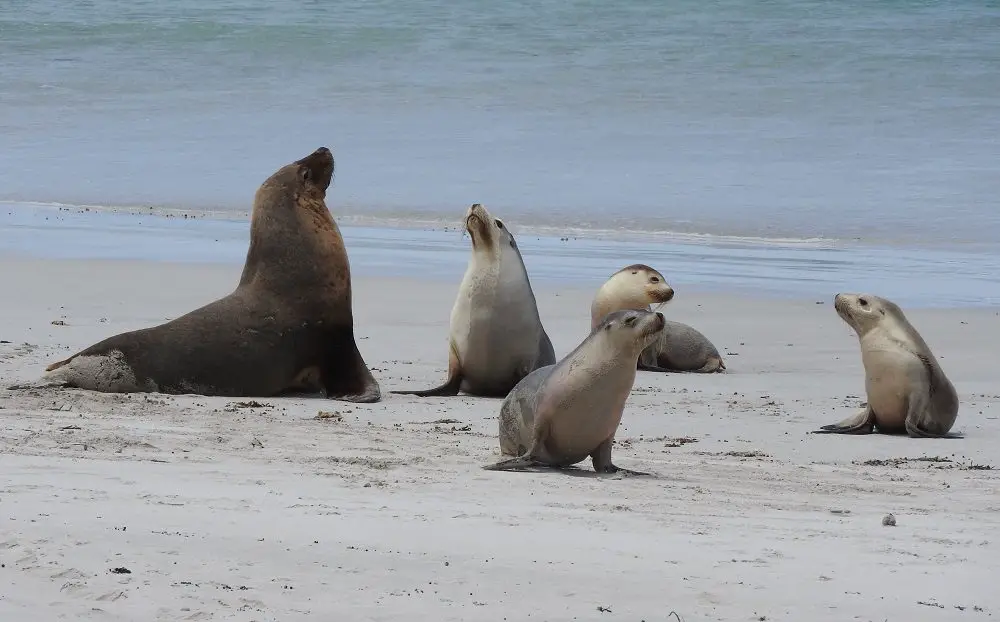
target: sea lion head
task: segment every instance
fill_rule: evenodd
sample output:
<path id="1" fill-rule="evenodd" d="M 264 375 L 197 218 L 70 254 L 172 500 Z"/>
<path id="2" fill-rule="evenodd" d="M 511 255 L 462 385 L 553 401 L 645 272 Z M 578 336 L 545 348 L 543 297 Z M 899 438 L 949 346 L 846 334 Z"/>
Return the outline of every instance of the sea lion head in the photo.
<path id="1" fill-rule="evenodd" d="M 857 294 L 839 293 L 835 296 L 834 307 L 840 317 L 855 330 L 858 335 L 862 336 L 882 321 L 887 316 L 899 318 L 903 316 L 900 308 L 894 303 L 878 296 L 867 294 Z"/>
<path id="2" fill-rule="evenodd" d="M 665 319 L 662 313 L 647 310 L 625 309 L 607 314 L 593 332 L 602 335 L 619 349 L 623 349 L 637 354 L 654 342 L 665 328 Z"/>
<path id="3" fill-rule="evenodd" d="M 642 291 L 647 299 L 646 304 L 655 303 L 664 303 L 670 301 L 674 296 L 674 290 L 666 281 L 662 274 L 656 270 L 644 264 L 634 264 L 624 268 L 611 277 L 621 280 L 623 291 L 626 286 L 635 288 L 636 292 Z"/>
<path id="4" fill-rule="evenodd" d="M 244 285 L 269 275 L 268 280 L 275 282 L 285 282 L 288 287 L 300 287 L 301 283 L 292 285 L 291 280 L 316 281 L 333 261 L 335 265 L 345 264 L 343 242 L 338 228 L 325 202 L 326 192 L 330 185 L 334 174 L 334 157 L 328 148 L 320 147 L 307 156 L 279 168 L 260 185 L 255 195 L 250 228 L 250 244 L 240 284 Z M 349 271 L 339 270 L 345 286 L 349 285 Z"/>
<path id="5" fill-rule="evenodd" d="M 648 310 L 651 303 L 666 303 L 674 298 L 674 291 L 660 272 L 644 264 L 635 264 L 626 267 L 613 274 L 599 289 L 592 303 L 592 327 L 594 327 L 610 312 L 626 309 Z"/>
<path id="6" fill-rule="evenodd" d="M 470 206 L 465 216 L 465 227 L 471 237 L 474 250 L 500 250 L 507 246 L 517 248 L 513 236 L 501 220 L 492 216 L 482 204 L 477 203 Z"/>
<path id="7" fill-rule="evenodd" d="M 281 167 L 275 172 L 259 187 L 255 200 L 255 205 L 274 205 L 276 196 L 286 193 L 298 200 L 304 199 L 308 202 L 323 202 L 333 177 L 335 164 L 332 152 L 327 147 L 320 147 L 308 156 Z"/>

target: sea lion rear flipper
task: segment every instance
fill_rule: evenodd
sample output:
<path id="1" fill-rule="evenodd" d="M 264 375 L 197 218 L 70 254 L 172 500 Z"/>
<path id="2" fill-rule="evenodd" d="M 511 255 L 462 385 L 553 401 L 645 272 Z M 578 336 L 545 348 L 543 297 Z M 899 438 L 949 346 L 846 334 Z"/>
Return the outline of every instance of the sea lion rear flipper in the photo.
<path id="1" fill-rule="evenodd" d="M 906 418 L 904 424 L 907 435 L 912 438 L 962 438 L 962 435 L 957 434 L 953 435 L 946 432 L 941 433 L 925 429 L 921 424 L 923 420 L 929 419 L 925 416 L 925 411 L 932 406 L 933 402 L 929 398 L 931 397 L 927 394 L 919 395 L 913 395 L 912 391 L 908 401 L 908 406 Z M 932 422 L 934 418 L 930 418 Z"/>
<path id="2" fill-rule="evenodd" d="M 853 415 L 835 424 L 824 425 L 818 430 L 811 431 L 814 433 L 830 433 L 853 434 L 870 434 L 874 430 L 875 420 L 875 415 L 871 408 L 866 406 Z"/>
<path id="3" fill-rule="evenodd" d="M 499 461 L 490 465 L 481 467 L 486 470 L 509 471 L 531 468 L 555 468 L 535 458 L 526 455 Z"/>
<path id="4" fill-rule="evenodd" d="M 922 429 L 916 424 L 911 423 L 910 419 L 907 419 L 905 423 L 905 428 L 908 436 L 912 438 L 950 438 L 948 439 L 964 438 L 964 435 L 957 433 L 950 433 L 939 434 L 927 431 Z"/>
<path id="5" fill-rule="evenodd" d="M 65 372 L 51 373 L 66 365 L 78 355 L 74 355 L 66 359 L 53 363 L 46 367 L 46 372 L 42 377 L 32 381 L 10 385 L 5 389 L 13 391 L 17 390 L 39 389 L 54 388 L 66 388 L 74 386 L 71 382 L 65 378 Z"/>
<path id="6" fill-rule="evenodd" d="M 5 388 L 10 391 L 14 391 L 36 389 L 61 388 L 69 388 L 74 386 L 68 380 L 48 380 L 44 379 L 17 384 L 9 385 Z"/>
<path id="7" fill-rule="evenodd" d="M 721 357 L 715 356 L 711 356 L 707 361 L 704 366 L 697 370 L 698 373 L 718 373 L 727 369 Z"/>
<path id="8" fill-rule="evenodd" d="M 642 371 L 656 372 L 663 373 L 675 373 L 679 371 L 657 366 L 651 365 L 647 365 L 640 362 L 637 365 L 637 370 Z"/>
<path id="9" fill-rule="evenodd" d="M 486 470 L 507 471 L 535 468 L 555 469 L 560 468 L 552 463 L 548 454 L 545 450 L 545 446 L 550 424 L 546 420 L 537 421 L 532 433 L 533 440 L 530 448 L 522 455 L 482 467 Z"/>

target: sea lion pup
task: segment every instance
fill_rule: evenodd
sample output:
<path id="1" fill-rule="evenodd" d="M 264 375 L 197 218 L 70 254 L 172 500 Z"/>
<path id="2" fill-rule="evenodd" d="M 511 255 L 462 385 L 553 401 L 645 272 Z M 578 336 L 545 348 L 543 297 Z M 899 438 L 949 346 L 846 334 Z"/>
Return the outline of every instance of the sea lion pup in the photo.
<path id="1" fill-rule="evenodd" d="M 945 375 L 928 346 L 897 305 L 887 299 L 865 294 L 837 294 L 834 302 L 837 313 L 858 334 L 866 380 L 867 405 L 856 414 L 838 423 L 823 426 L 815 433 L 869 434 L 876 428 L 883 433 L 897 434 L 905 431 L 910 437 L 958 437 L 949 433 L 957 417 L 959 402 L 955 388 Z"/>
<path id="2" fill-rule="evenodd" d="M 324 391 L 327 397 L 356 402 L 378 402 L 381 392 L 356 346 L 353 327 L 350 268 L 341 233 L 324 201 L 334 170 L 334 158 L 326 147 L 281 168 L 261 184 L 255 195 L 250 230 L 250 242 L 240 282 L 233 293 L 164 324 L 113 336 L 48 367 L 43 386 L 68 386 L 104 392 L 152 392 L 230 396 L 272 396 L 291 391 Z"/>
<path id="3" fill-rule="evenodd" d="M 662 313 L 639 310 L 623 310 L 608 314 L 581 344 L 557 364 L 538 369 L 521 381 L 508 395 L 501 407 L 499 428 L 502 453 L 518 456 L 483 468 L 489 470 L 511 470 L 539 466 L 559 468 L 575 464 L 589 456 L 597 473 L 625 472 L 631 474 L 646 474 L 617 467 L 610 458 L 613 441 L 636 376 L 636 363 L 641 351 L 656 339 L 665 326 Z"/>
<path id="4" fill-rule="evenodd" d="M 644 350 L 638 361 L 638 369 L 647 371 L 712 373 L 724 371 L 726 367 L 716 347 L 699 331 L 683 323 L 668 320 L 658 340 Z M 591 307 L 592 328 L 598 325 L 608 312 L 631 308 L 648 310 L 651 303 L 666 303 L 673 298 L 674 292 L 661 273 L 646 265 L 636 264 L 625 267 L 614 274 L 601 286 L 596 294 Z"/>
<path id="5" fill-rule="evenodd" d="M 502 221 L 491 216 L 484 206 L 477 203 L 468 208 L 464 224 L 471 237 L 472 252 L 451 313 L 450 322 L 448 375 L 443 385 L 425 390 L 395 391 L 392 393 L 422 396 L 455 396 L 460 390 L 472 395 L 487 397 L 503 397 L 523 378 L 537 368 L 555 363 L 554 349 L 542 325 L 529 279 L 514 238 Z"/>

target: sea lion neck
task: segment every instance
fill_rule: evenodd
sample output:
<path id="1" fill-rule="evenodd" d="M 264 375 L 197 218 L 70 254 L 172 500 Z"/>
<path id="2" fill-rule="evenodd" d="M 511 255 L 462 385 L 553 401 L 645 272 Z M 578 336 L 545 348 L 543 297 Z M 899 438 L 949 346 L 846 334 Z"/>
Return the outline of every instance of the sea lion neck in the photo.
<path id="1" fill-rule="evenodd" d="M 338 253 L 343 244 L 340 232 L 325 202 L 325 189 L 311 181 L 310 177 L 302 178 L 303 173 L 313 169 L 304 169 L 296 161 L 264 183 L 256 193 L 250 228 L 250 242 L 239 287 L 247 286 L 285 289 L 299 287 L 309 287 L 327 278 L 328 272 L 326 257 Z M 301 259 L 304 251 L 311 257 L 325 259 L 303 265 Z M 323 167 L 320 161 L 320 175 L 328 174 L 329 170 Z"/>

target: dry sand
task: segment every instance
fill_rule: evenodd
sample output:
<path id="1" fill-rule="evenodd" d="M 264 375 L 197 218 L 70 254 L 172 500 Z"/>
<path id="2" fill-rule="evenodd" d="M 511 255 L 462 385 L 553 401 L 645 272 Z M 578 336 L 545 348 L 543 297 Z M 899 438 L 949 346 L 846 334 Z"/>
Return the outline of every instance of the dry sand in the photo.
<path id="1" fill-rule="evenodd" d="M 355 282 L 355 309 L 360 348 L 387 396 L 374 406 L 301 398 L 241 401 L 190 396 L 104 395 L 74 390 L 0 391 L 0 521 L 0 621 L 62 620 L 648 620 L 746 620 L 845 621 L 982 620 L 1000 616 L 1000 476 L 1000 316 L 991 309 L 907 310 L 936 353 L 963 399 L 955 440 L 808 435 L 807 431 L 846 416 L 864 399 L 857 340 L 825 299 L 795 301 L 679 293 L 664 312 L 698 327 L 725 352 L 729 372 L 719 376 L 638 374 L 613 454 L 620 465 L 655 472 L 655 478 L 596 477 L 585 462 L 578 473 L 496 473 L 478 468 L 497 459 L 497 399 L 389 396 L 390 389 L 431 386 L 444 377 L 448 315 L 457 284 L 365 278 Z M 159 323 L 229 292 L 238 279 L 240 266 L 5 259 L 1 261 L 0 376 L 3 385 L 38 378 L 46 364 L 117 332 Z M 534 284 L 544 323 L 561 357 L 586 336 L 591 288 L 571 290 L 551 282 Z M 895 514 L 897 527 L 881 525 L 887 513 Z"/>

